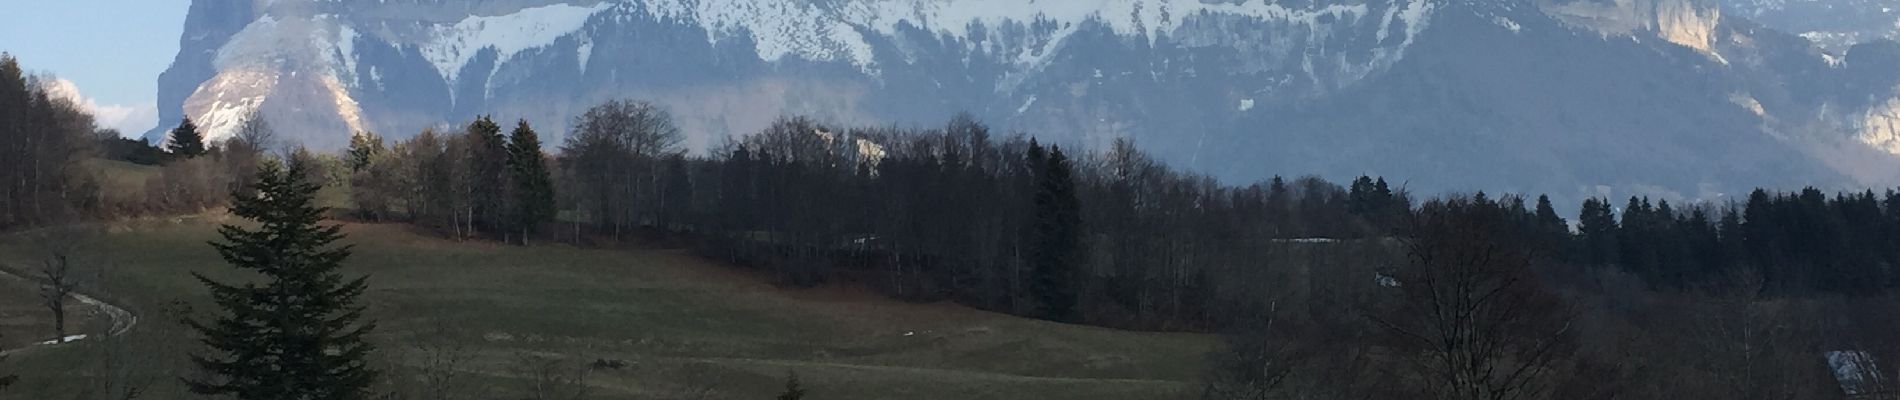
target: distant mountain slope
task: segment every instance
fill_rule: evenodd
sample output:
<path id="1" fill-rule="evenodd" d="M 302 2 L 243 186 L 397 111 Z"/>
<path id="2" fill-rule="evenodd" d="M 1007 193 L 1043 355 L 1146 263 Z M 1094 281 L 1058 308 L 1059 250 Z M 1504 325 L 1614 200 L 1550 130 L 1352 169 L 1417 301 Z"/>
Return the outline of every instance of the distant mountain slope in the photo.
<path id="1" fill-rule="evenodd" d="M 1770 27 L 1799 35 L 1812 40 L 1819 45 L 1834 51 L 1843 51 L 1855 44 L 1880 40 L 1900 38 L 1900 0 L 1723 0 L 1723 8 L 1739 16 L 1749 18 Z"/>
<path id="2" fill-rule="evenodd" d="M 260 110 L 292 136 L 313 147 L 340 148 L 352 131 L 369 130 L 396 137 L 479 114 L 534 121 L 557 145 L 570 118 L 589 105 L 617 96 L 653 99 L 673 108 L 697 150 L 757 129 L 781 114 L 804 114 L 844 123 L 932 124 L 957 111 L 970 111 L 1004 129 L 1092 147 L 1126 136 L 1170 162 L 1238 182 L 1276 174 L 1385 175 L 1412 182 L 1412 190 L 1506 190 L 1555 193 L 1563 198 L 1638 193 L 1713 199 L 1757 185 L 1888 185 L 1900 169 L 1900 105 L 1893 90 L 1900 73 L 1900 49 L 1873 43 L 1833 56 L 1796 35 L 1768 29 L 1705 0 L 1368 0 L 1228 1 L 812 0 L 781 2 L 730 0 L 512 0 L 446 3 L 424 0 L 197 0 L 178 60 L 162 79 L 161 110 L 168 124 L 191 114 L 217 138 L 251 110 Z"/>

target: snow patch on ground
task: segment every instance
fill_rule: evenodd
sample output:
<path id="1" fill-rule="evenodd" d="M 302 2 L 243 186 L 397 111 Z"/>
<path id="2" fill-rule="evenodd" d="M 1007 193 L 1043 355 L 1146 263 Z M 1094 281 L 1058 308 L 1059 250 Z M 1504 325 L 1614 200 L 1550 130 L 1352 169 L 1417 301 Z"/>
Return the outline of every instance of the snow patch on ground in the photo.
<path id="1" fill-rule="evenodd" d="M 68 335 L 62 340 L 51 340 L 35 343 L 38 345 L 49 345 L 65 343 L 86 339 L 89 335 L 81 334 L 76 335 Z"/>
<path id="2" fill-rule="evenodd" d="M 98 312 L 105 314 L 111 323 L 111 327 L 105 332 L 105 336 L 118 336 L 127 332 L 138 323 L 137 316 L 120 307 L 104 302 L 93 297 L 73 292 L 71 296 L 81 304 L 96 308 Z M 36 343 L 35 346 L 56 345 L 91 338 L 86 334 L 67 335 L 60 339 L 50 340 Z M 9 279 L 21 282 L 37 284 L 34 280 L 21 276 L 9 271 L 0 270 L 0 279 Z M 0 358 L 5 356 L 30 348 L 18 348 L 0 351 Z"/>

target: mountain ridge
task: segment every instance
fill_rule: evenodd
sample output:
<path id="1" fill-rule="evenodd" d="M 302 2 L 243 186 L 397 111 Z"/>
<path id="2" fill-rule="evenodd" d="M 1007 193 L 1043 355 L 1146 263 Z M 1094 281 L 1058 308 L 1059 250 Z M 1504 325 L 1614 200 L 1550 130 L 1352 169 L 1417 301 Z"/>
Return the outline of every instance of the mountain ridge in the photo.
<path id="1" fill-rule="evenodd" d="M 1002 128 L 1098 149 L 1114 138 L 1131 138 L 1163 159 L 1233 182 L 1309 172 L 1335 178 L 1366 172 L 1417 179 L 1421 190 L 1503 190 L 1551 192 L 1562 197 L 1638 194 L 1714 199 L 1757 184 L 1844 186 L 1893 183 L 1900 146 L 1900 104 L 1891 88 L 1900 63 L 1875 42 L 1837 56 L 1797 36 L 1724 14 L 1723 5 L 1701 0 L 1543 0 L 1530 4 L 1490 0 L 1194 1 L 1112 0 L 1069 2 L 890 0 L 753 3 L 727 0 L 409 2 L 368 0 L 294 1 L 195 1 L 193 22 L 160 101 L 167 123 L 195 114 L 215 139 L 251 110 L 259 110 L 307 145 L 336 149 L 356 130 L 399 136 L 482 113 L 534 121 L 558 144 L 569 118 L 594 102 L 619 97 L 650 98 L 674 110 L 696 151 L 757 129 L 782 114 L 802 114 L 842 123 L 926 123 L 966 110 Z M 186 96 L 177 94 L 194 76 L 203 78 Z M 240 26 L 233 14 L 255 14 Z"/>

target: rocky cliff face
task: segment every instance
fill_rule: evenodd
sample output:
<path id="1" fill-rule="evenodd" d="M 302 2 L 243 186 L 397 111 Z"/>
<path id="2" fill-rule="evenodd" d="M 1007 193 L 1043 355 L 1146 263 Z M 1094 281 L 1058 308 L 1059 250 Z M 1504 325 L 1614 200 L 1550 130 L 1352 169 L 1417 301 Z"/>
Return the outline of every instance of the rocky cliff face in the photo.
<path id="1" fill-rule="evenodd" d="M 1795 35 L 1760 26 L 1710 1 L 1692 0 L 1173 0 L 812 0 L 781 2 L 738 0 L 514 0 L 446 2 L 431 0 L 198 0 L 178 60 L 162 81 L 161 106 L 167 125 L 189 114 L 218 139 L 244 114 L 259 110 L 289 136 L 317 147 L 339 148 L 355 130 L 402 137 L 434 125 L 484 114 L 532 120 L 557 144 L 570 118 L 589 105 L 617 97 L 652 99 L 671 107 L 689 135 L 687 146 L 699 150 L 760 127 L 782 114 L 802 114 L 842 123 L 930 124 L 966 110 L 1005 129 L 1089 147 L 1125 136 L 1172 162 L 1237 182 L 1278 174 L 1381 174 L 1414 181 L 1413 189 L 1546 191 L 1566 197 L 1644 193 L 1709 199 L 1755 185 L 1884 185 L 1900 151 L 1893 89 L 1900 62 L 1871 44 L 1836 56 Z"/>

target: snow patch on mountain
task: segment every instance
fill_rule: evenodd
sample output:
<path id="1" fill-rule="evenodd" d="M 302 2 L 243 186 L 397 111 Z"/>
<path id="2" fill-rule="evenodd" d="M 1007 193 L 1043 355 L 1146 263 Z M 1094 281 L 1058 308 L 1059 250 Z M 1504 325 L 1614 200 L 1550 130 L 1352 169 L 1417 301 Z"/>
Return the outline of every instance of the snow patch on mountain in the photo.
<path id="1" fill-rule="evenodd" d="M 1359 22 L 1371 12 L 1366 4 L 1333 4 L 1304 8 L 1292 7 L 1269 0 L 1250 0 L 1210 3 L 1197 0 L 1085 0 L 1063 1 L 987 0 L 871 0 L 832 5 L 803 2 L 759 2 L 751 0 L 655 0 L 641 2 L 648 17 L 656 20 L 694 22 L 712 32 L 714 42 L 736 35 L 748 35 L 762 61 L 777 61 L 789 56 L 810 60 L 850 62 L 873 76 L 878 69 L 865 34 L 895 37 L 904 26 L 920 29 L 948 39 L 959 40 L 983 51 L 1014 55 L 1013 62 L 1018 68 L 1031 72 L 1045 63 L 1049 54 L 1086 22 L 1099 22 L 1120 36 L 1145 36 L 1151 45 L 1160 38 L 1171 36 L 1191 17 L 1222 16 L 1301 27 L 1320 36 L 1338 22 Z M 1387 37 L 1394 22 L 1404 22 L 1406 46 L 1425 27 L 1434 3 L 1430 0 L 1410 0 L 1387 10 L 1379 32 L 1380 41 Z M 1042 40 L 1032 40 L 1013 48 L 987 40 L 996 30 L 1048 23 L 1056 27 Z"/>
<path id="2" fill-rule="evenodd" d="M 602 3 L 591 6 L 560 4 L 524 9 L 510 14 L 495 16 L 471 16 L 451 25 L 435 26 L 430 40 L 419 47 L 424 58 L 431 62 L 446 80 L 454 81 L 463 66 L 484 49 L 495 49 L 499 61 L 505 61 L 520 51 L 546 46 L 560 38 L 579 30 L 591 16 L 609 8 L 612 4 Z"/>
<path id="3" fill-rule="evenodd" d="M 593 43 L 591 39 L 587 38 L 583 38 L 577 50 L 577 63 L 580 72 L 585 72 L 589 61 L 591 59 L 593 48 Z"/>
<path id="4" fill-rule="evenodd" d="M 245 119 L 257 111 L 278 83 L 279 75 L 273 71 L 259 68 L 237 68 L 222 72 L 208 81 L 189 96 L 183 106 L 186 115 L 191 116 L 204 133 L 207 143 L 231 138 Z"/>
<path id="5" fill-rule="evenodd" d="M 230 39 L 223 47 L 219 48 L 213 60 L 213 65 L 220 69 L 237 67 L 243 63 L 251 63 L 284 58 L 279 53 L 284 47 L 277 44 L 278 20 L 272 15 L 266 14 L 247 25 Z"/>
<path id="6" fill-rule="evenodd" d="M 337 61 L 343 67 L 337 73 L 342 76 L 354 76 L 357 65 L 357 57 L 354 45 L 359 35 L 355 29 L 345 24 L 337 24 L 338 30 L 335 41 L 331 43 L 330 47 L 335 49 Z"/>
<path id="7" fill-rule="evenodd" d="M 1896 155 L 1900 155 L 1900 99 L 1891 99 L 1868 109 L 1862 117 L 1859 125 L 1859 131 L 1856 137 L 1862 143 L 1879 150 Z"/>
<path id="8" fill-rule="evenodd" d="M 1493 22 L 1501 27 L 1503 27 L 1515 33 L 1521 32 L 1522 28 L 1521 24 L 1509 18 L 1502 16 L 1493 16 Z"/>

